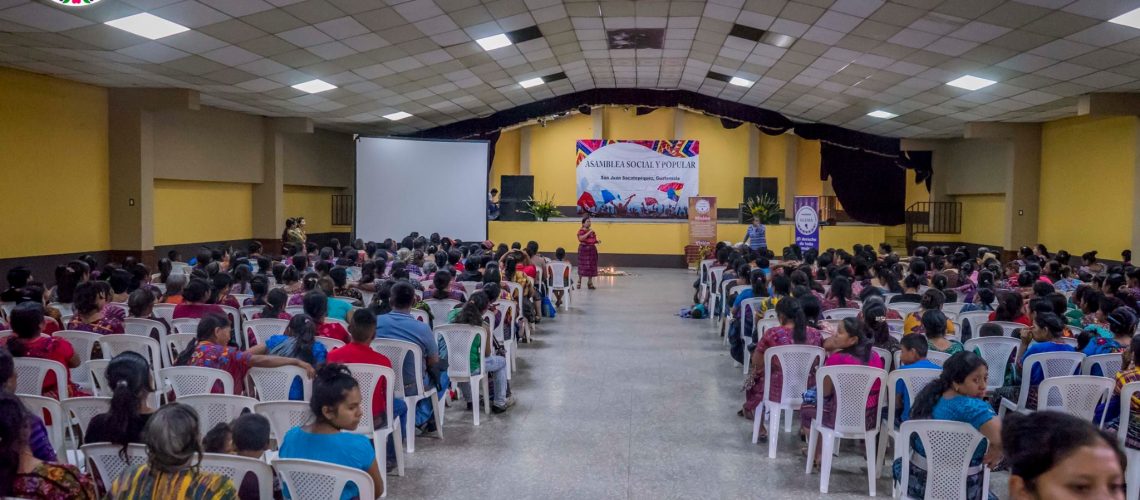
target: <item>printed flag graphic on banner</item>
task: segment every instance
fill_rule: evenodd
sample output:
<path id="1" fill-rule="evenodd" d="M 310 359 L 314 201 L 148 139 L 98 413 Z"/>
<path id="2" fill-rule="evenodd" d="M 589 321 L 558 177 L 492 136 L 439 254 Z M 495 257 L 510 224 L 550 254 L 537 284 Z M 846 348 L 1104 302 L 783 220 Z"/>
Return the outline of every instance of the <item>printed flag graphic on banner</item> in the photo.
<path id="1" fill-rule="evenodd" d="M 688 198 L 699 194 L 699 142 L 695 140 L 579 140 L 576 146 L 577 203 L 578 213 L 604 217 L 656 218 L 687 218 Z"/>

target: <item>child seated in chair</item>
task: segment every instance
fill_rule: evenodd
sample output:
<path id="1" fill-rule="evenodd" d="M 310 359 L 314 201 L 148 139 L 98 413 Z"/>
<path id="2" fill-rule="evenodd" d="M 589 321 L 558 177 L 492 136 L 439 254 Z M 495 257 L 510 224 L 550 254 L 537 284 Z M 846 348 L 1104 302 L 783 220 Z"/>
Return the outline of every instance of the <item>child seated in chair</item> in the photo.
<path id="1" fill-rule="evenodd" d="M 270 436 L 270 423 L 265 416 L 253 413 L 246 413 L 234 420 L 230 425 L 234 454 L 239 456 L 261 460 L 269 448 Z M 238 496 L 242 500 L 260 500 L 258 478 L 252 473 L 248 473 L 240 480 Z M 273 478 L 273 497 L 278 500 L 282 498 L 280 480 L 275 474 Z"/>
<path id="2" fill-rule="evenodd" d="M 928 347 L 926 338 L 922 335 L 910 334 L 903 337 L 900 343 L 900 360 L 901 364 L 897 369 L 913 369 L 917 368 L 940 369 L 942 368 L 927 359 Z M 908 420 L 910 416 L 911 403 L 906 384 L 900 379 L 896 384 L 896 407 L 900 410 L 895 416 L 896 425 Z"/>

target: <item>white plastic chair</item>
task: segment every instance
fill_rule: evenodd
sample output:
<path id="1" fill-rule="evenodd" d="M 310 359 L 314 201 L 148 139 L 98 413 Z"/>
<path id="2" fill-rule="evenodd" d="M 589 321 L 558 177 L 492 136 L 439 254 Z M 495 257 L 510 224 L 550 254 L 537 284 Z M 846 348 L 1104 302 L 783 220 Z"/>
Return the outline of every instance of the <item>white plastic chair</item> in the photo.
<path id="1" fill-rule="evenodd" d="M 399 370 L 394 370 L 395 397 L 404 399 L 408 408 L 408 418 L 406 418 L 405 434 L 408 453 L 414 453 L 415 433 L 415 422 L 414 413 L 418 402 L 423 399 L 430 398 L 436 423 L 438 437 L 443 438 L 443 418 L 444 406 L 437 396 L 437 387 L 424 384 L 424 358 L 419 345 L 409 342 L 391 339 L 375 339 L 371 345 L 372 349 L 388 358 L 394 367 L 399 367 Z M 403 381 L 403 367 L 407 356 L 411 356 L 414 364 L 415 382 Z M 415 394 L 407 394 L 407 385 L 415 385 Z"/>
<path id="2" fill-rule="evenodd" d="M 199 418 L 199 425 L 200 437 L 204 437 L 217 423 L 227 423 L 231 422 L 241 415 L 244 409 L 252 413 L 258 401 L 253 398 L 228 394 L 195 394 L 197 395 L 182 396 L 178 397 L 178 402 L 189 406 L 195 409 Z"/>
<path id="3" fill-rule="evenodd" d="M 275 474 L 271 466 L 263 460 L 241 456 L 215 453 L 204 453 L 199 464 L 199 470 L 231 478 L 235 486 L 239 488 L 248 473 L 253 473 L 257 479 L 259 498 L 264 499 L 273 498 L 273 486 Z"/>
<path id="4" fill-rule="evenodd" d="M 59 401 L 51 398 L 40 396 L 38 392 L 34 394 L 17 393 L 18 397 L 31 414 L 42 419 L 50 442 L 58 457 L 64 458 L 68 457 L 65 435 L 68 419 Z"/>
<path id="5" fill-rule="evenodd" d="M 919 303 L 905 302 L 896 302 L 887 304 L 889 310 L 893 310 L 899 313 L 900 316 L 905 319 L 910 314 L 917 311 L 920 307 Z"/>
<path id="6" fill-rule="evenodd" d="M 987 323 L 992 323 L 1002 327 L 1004 335 L 1015 338 L 1019 338 L 1019 331 L 1024 328 L 1028 328 L 1027 326 L 1021 323 L 1002 321 L 991 321 Z"/>
<path id="7" fill-rule="evenodd" d="M 900 353 L 901 349 L 897 349 L 893 355 L 889 349 L 877 347 L 872 347 L 872 350 L 878 354 L 883 361 L 885 370 L 890 371 L 897 368 L 900 364 L 894 359 L 897 357 L 901 357 Z"/>
<path id="8" fill-rule="evenodd" d="M 160 370 L 161 378 L 167 382 L 179 400 L 186 396 L 206 394 L 210 394 L 215 384 L 220 381 L 225 395 L 233 394 L 234 388 L 234 380 L 230 373 L 220 369 L 192 366 L 177 366 Z"/>
<path id="9" fill-rule="evenodd" d="M 252 319 L 243 323 L 243 329 L 247 337 L 251 332 L 257 341 L 257 345 L 265 345 L 268 339 L 274 335 L 282 335 L 288 327 L 289 320 L 270 318 L 263 318 L 261 319 Z"/>
<path id="10" fill-rule="evenodd" d="M 196 333 L 200 318 L 180 318 L 171 320 L 171 327 L 174 332 L 179 333 Z"/>
<path id="11" fill-rule="evenodd" d="M 756 314 L 761 310 L 761 306 L 765 298 L 761 297 L 759 298 L 751 298 L 742 300 L 738 309 L 736 317 L 737 326 L 740 330 L 741 340 L 744 346 L 742 359 L 743 373 L 746 377 L 749 372 L 751 352 L 747 349 L 751 342 L 752 332 L 758 332 L 757 339 L 764 333 L 759 328 L 758 321 L 756 321 Z M 753 321 L 753 328 L 749 331 L 744 331 L 744 326 L 750 317 Z M 725 345 L 729 344 L 727 332 L 723 337 Z"/>
<path id="12" fill-rule="evenodd" d="M 988 366 L 986 388 L 988 392 L 1003 386 L 1006 372 L 1012 361 L 1012 356 L 1019 347 L 1020 343 L 1018 339 L 1007 337 L 978 337 L 975 330 L 974 337 L 966 341 L 964 345 L 966 351 L 977 351 L 985 361 Z"/>
<path id="13" fill-rule="evenodd" d="M 356 429 L 350 432 L 367 436 L 372 440 L 380 469 L 386 471 L 387 457 L 386 448 L 388 437 L 393 436 L 398 475 L 404 476 L 404 450 L 401 433 L 393 411 L 393 396 L 395 375 L 393 369 L 379 365 L 358 363 L 348 363 L 346 365 L 359 385 L 361 396 L 361 408 L 362 416 Z M 385 411 L 387 425 L 375 429 L 372 404 L 373 397 L 379 383 L 382 383 L 385 389 L 386 407 Z M 386 474 L 381 474 L 386 490 L 387 484 Z M 409 418 L 415 419 L 413 409 L 409 409 Z"/>
<path id="14" fill-rule="evenodd" d="M 723 274 L 727 268 L 724 266 L 713 266 L 709 268 L 709 279 L 705 286 L 707 293 L 707 302 L 706 307 L 711 313 L 713 309 L 712 306 L 716 303 L 716 299 L 720 296 L 720 290 Z"/>
<path id="15" fill-rule="evenodd" d="M 69 342 L 78 356 L 81 366 L 88 361 L 92 359 L 92 355 L 94 348 L 98 343 L 99 338 L 103 336 L 89 332 L 73 330 L 62 330 L 54 333 L 52 337 L 64 339 Z M 86 370 L 78 369 L 72 375 L 73 382 L 82 387 L 89 387 L 92 383 L 90 375 Z"/>
<path id="16" fill-rule="evenodd" d="M 435 330 L 443 339 L 449 353 L 457 353 L 456 357 L 452 358 L 454 362 L 449 363 L 448 374 L 453 386 L 459 383 L 469 383 L 471 388 L 472 403 L 477 406 L 480 399 L 480 386 L 483 392 L 484 411 L 490 414 L 491 395 L 489 385 L 489 377 L 485 364 L 485 349 L 489 341 L 488 336 L 482 327 L 468 325 L 453 324 L 439 326 Z M 480 336 L 478 347 L 478 372 L 472 372 L 468 354 L 475 343 L 476 336 Z M 480 425 L 479 411 L 476 407 L 472 412 L 475 427 Z"/>
<path id="17" fill-rule="evenodd" d="M 926 385 L 940 376 L 942 370 L 927 368 L 909 368 L 890 372 L 887 378 L 887 383 L 881 393 L 882 397 L 888 398 L 887 407 L 886 428 L 878 443 L 878 459 L 877 464 L 882 468 L 889 440 L 893 440 L 898 448 L 898 429 L 895 424 L 895 415 L 902 409 L 896 407 L 896 401 L 900 395 L 897 386 L 900 381 L 906 389 L 907 402 L 913 404 L 913 400 Z M 887 471 L 890 467 L 885 467 L 883 471 Z"/>
<path id="18" fill-rule="evenodd" d="M 261 305 L 252 305 L 248 306 L 243 306 L 238 310 L 242 316 L 242 323 L 243 327 L 248 323 L 246 322 L 253 320 L 255 315 L 259 314 L 264 310 L 265 306 Z"/>
<path id="19" fill-rule="evenodd" d="M 164 352 L 166 359 L 165 367 L 173 367 L 178 356 L 182 352 L 196 339 L 196 333 L 173 333 L 166 336 L 164 347 Z"/>
<path id="20" fill-rule="evenodd" d="M 251 367 L 248 373 L 257 395 L 256 399 L 263 402 L 278 401 L 288 401 L 290 390 L 295 380 L 299 378 L 301 380 L 303 397 L 301 401 L 309 401 L 312 394 L 312 381 L 308 376 L 304 369 L 292 365 L 269 368 L 263 367 Z"/>
<path id="21" fill-rule="evenodd" d="M 836 308 L 822 313 L 823 319 L 832 320 L 838 320 L 857 317 L 860 313 L 860 309 L 852 308 Z"/>
<path id="22" fill-rule="evenodd" d="M 167 323 L 172 325 L 173 318 L 173 314 L 176 304 L 157 303 L 152 307 L 152 312 L 155 317 L 165 320 Z"/>
<path id="23" fill-rule="evenodd" d="M 288 315 L 293 316 L 305 314 L 303 306 L 287 306 L 285 310 Z"/>
<path id="24" fill-rule="evenodd" d="M 97 415 L 111 411 L 110 410 L 111 397 L 93 397 L 81 397 L 71 398 L 64 400 L 60 403 L 63 410 L 68 417 L 71 425 L 78 426 L 83 439 L 75 439 L 80 446 L 85 438 L 90 421 Z"/>
<path id="25" fill-rule="evenodd" d="M 65 399 L 70 397 L 67 374 L 67 368 L 62 364 L 56 361 L 46 359 L 27 357 L 16 357 L 14 361 L 14 367 L 17 378 L 16 393 L 41 396 L 43 393 L 45 378 L 48 373 L 54 373 L 56 377 L 56 383 L 59 399 Z"/>
<path id="26" fill-rule="evenodd" d="M 1044 411 L 1051 410 L 1066 413 L 1098 425 L 1103 425 L 1103 411 L 1101 422 L 1093 422 L 1097 405 L 1108 401 L 1115 383 L 1114 379 L 1099 376 L 1079 375 L 1072 375 L 1047 378 L 1039 386 L 1037 411 Z"/>
<path id="27" fill-rule="evenodd" d="M 423 301 L 430 307 L 433 316 L 435 326 L 445 325 L 449 323 L 448 316 L 449 312 L 461 303 L 453 299 L 427 299 Z"/>
<path id="28" fill-rule="evenodd" d="M 720 322 L 725 325 L 731 315 L 732 301 L 734 297 L 746 290 L 751 289 L 751 285 L 733 285 L 728 287 L 724 296 L 726 300 L 722 301 L 722 313 L 720 317 Z"/>
<path id="29" fill-rule="evenodd" d="M 752 443 L 758 443 L 759 432 L 764 413 L 768 413 L 768 428 L 770 435 L 768 441 L 768 458 L 775 458 L 781 417 L 781 412 L 785 413 L 785 432 L 790 432 L 793 418 L 793 411 L 798 410 L 802 404 L 802 394 L 806 390 L 813 366 L 821 366 L 826 353 L 821 347 L 807 345 L 785 345 L 768 348 L 764 352 L 764 392 L 762 404 L 758 405 L 754 412 Z M 782 380 L 780 401 L 774 402 L 770 400 L 773 366 L 777 360 L 781 366 Z"/>
<path id="30" fill-rule="evenodd" d="M 265 416 L 269 420 L 272 435 L 276 438 L 278 447 L 283 440 L 286 433 L 292 428 L 305 425 L 313 418 L 308 402 L 302 401 L 273 401 L 257 403 L 254 408 L 255 413 Z"/>
<path id="31" fill-rule="evenodd" d="M 968 304 L 963 302 L 952 302 L 948 303 L 945 303 L 942 308 L 943 312 L 948 315 L 952 314 L 956 315 L 960 314 L 962 308 L 963 308 Z"/>
<path id="32" fill-rule="evenodd" d="M 875 441 L 878 435 L 883 398 L 880 393 L 875 411 L 872 428 L 867 430 L 866 408 L 870 393 L 877 381 L 881 391 L 886 382 L 886 372 L 878 368 L 856 365 L 822 366 L 816 373 L 817 385 L 820 390 L 819 402 L 811 426 L 805 472 L 812 473 L 817 446 L 822 440 L 820 493 L 828 493 L 833 454 L 839 439 L 859 439 L 864 440 L 867 464 L 867 476 L 870 496 L 875 496 L 877 475 Z M 825 380 L 830 378 L 833 383 L 836 406 L 834 428 L 828 428 L 823 425 L 824 404 L 822 392 Z"/>
<path id="33" fill-rule="evenodd" d="M 375 292 L 371 292 L 363 289 L 357 289 L 361 292 L 362 298 L 361 302 L 362 302 L 363 307 L 368 307 L 371 305 Z M 471 291 L 468 292 L 471 293 Z"/>
<path id="34" fill-rule="evenodd" d="M 151 367 L 153 380 L 157 381 L 161 380 L 160 371 L 163 365 L 162 349 L 158 341 L 151 338 L 137 335 L 105 335 L 98 339 L 105 359 L 111 359 L 118 354 L 129 351 L 137 353 L 143 356 Z M 161 391 L 157 391 L 152 394 L 152 402 L 155 408 L 160 406 Z"/>
<path id="35" fill-rule="evenodd" d="M 106 369 L 109 364 L 110 359 L 97 359 L 85 362 L 78 369 L 89 374 L 92 382 L 91 386 L 93 394 L 97 396 L 108 397 L 112 395 L 112 387 L 110 387 L 106 379 Z"/>
<path id="36" fill-rule="evenodd" d="M 124 333 L 131 335 L 149 337 L 161 342 L 168 333 L 166 326 L 159 321 L 143 318 L 126 318 L 124 321 Z"/>
<path id="37" fill-rule="evenodd" d="M 129 444 L 126 448 L 126 461 L 121 454 L 124 446 L 105 442 L 86 444 L 80 447 L 81 451 L 88 463 L 88 474 L 93 468 L 99 480 L 104 486 L 109 488 L 115 480 L 119 478 L 124 472 L 132 467 L 145 464 L 148 459 L 147 448 L 142 444 Z"/>
<path id="38" fill-rule="evenodd" d="M 129 316 L 129 308 L 126 303 L 114 302 L 109 302 L 106 307 L 108 307 L 121 310 L 123 317 Z"/>
<path id="39" fill-rule="evenodd" d="M 506 299 L 498 299 L 495 303 L 502 315 L 501 322 L 504 336 L 517 343 L 520 332 L 519 324 L 519 312 L 520 310 L 514 301 Z"/>
<path id="40" fill-rule="evenodd" d="M 984 436 L 967 423 L 955 421 L 925 420 L 904 421 L 898 433 L 895 458 L 901 461 L 901 482 L 897 491 L 905 495 L 910 481 L 910 458 L 914 451 L 911 445 L 911 437 L 916 436 L 923 446 L 926 456 L 926 468 L 925 497 L 929 499 L 967 499 L 967 485 L 971 460 L 976 450 L 985 440 Z M 982 495 L 987 495 L 989 491 L 990 469 L 983 465 Z"/>
<path id="41" fill-rule="evenodd" d="M 239 305 L 244 303 L 245 299 L 252 299 L 254 294 L 248 294 L 232 293 L 229 295 L 236 300 Z"/>
<path id="42" fill-rule="evenodd" d="M 353 482 L 359 489 L 361 499 L 376 499 L 375 486 L 370 475 L 363 471 L 326 462 L 298 459 L 278 459 L 271 461 L 273 466 L 294 499 L 339 498 L 347 483 Z"/>
<path id="43" fill-rule="evenodd" d="M 503 345 L 505 352 L 505 358 L 508 381 L 512 379 L 515 363 L 515 358 L 517 347 L 515 343 L 515 339 L 506 339 L 503 333 L 503 324 L 495 325 L 495 316 L 493 312 L 488 310 L 482 316 L 484 322 L 491 330 L 492 335 L 499 343 Z"/>
<path id="44" fill-rule="evenodd" d="M 414 308 L 410 310 L 410 315 L 415 319 L 420 322 L 425 324 L 429 324 L 430 317 L 428 313 L 420 309 Z"/>
<path id="45" fill-rule="evenodd" d="M 1017 403 L 1002 397 L 999 415 L 1003 418 L 1007 409 L 1023 413 L 1029 413 L 1028 400 L 1032 370 L 1036 366 L 1040 366 L 1045 380 L 1055 377 L 1068 376 L 1077 373 L 1085 356 L 1078 352 L 1065 352 L 1059 351 L 1040 353 L 1029 356 L 1023 361 L 1022 372 L 1022 381 Z M 1040 390 L 1037 399 L 1039 406 L 1042 401 Z"/>
<path id="46" fill-rule="evenodd" d="M 930 350 L 927 354 L 927 359 L 934 364 L 942 367 L 946 361 L 951 357 L 951 355 L 943 352 Z"/>
<path id="47" fill-rule="evenodd" d="M 1119 402 L 1120 408 L 1119 427 L 1116 434 L 1119 447 L 1125 453 L 1127 460 L 1127 468 L 1125 472 L 1126 482 L 1126 499 L 1134 499 L 1140 497 L 1140 449 L 1129 447 L 1127 443 L 1128 430 L 1133 419 L 1132 412 L 1132 400 L 1140 391 L 1140 382 L 1129 382 L 1122 387 Z"/>
<path id="48" fill-rule="evenodd" d="M 242 318 L 238 308 L 219 304 L 218 307 L 222 309 L 230 321 L 232 331 L 237 332 L 242 331 L 241 324 L 242 326 Z M 238 338 L 237 341 L 239 346 L 243 349 L 247 348 L 245 338 Z"/>
<path id="49" fill-rule="evenodd" d="M 546 273 L 551 280 L 550 291 L 563 291 L 563 309 L 569 309 L 572 295 L 572 267 L 568 262 L 553 261 L 549 261 L 546 267 Z"/>
<path id="50" fill-rule="evenodd" d="M 1081 372 L 1082 375 L 1092 375 L 1092 368 L 1099 365 L 1102 377 L 1113 378 L 1116 373 L 1119 372 L 1122 365 L 1122 359 L 1120 353 L 1110 353 L 1088 356 L 1082 361 Z"/>
<path id="51" fill-rule="evenodd" d="M 984 323 L 989 322 L 989 314 L 993 311 L 986 311 L 981 311 L 958 312 L 957 321 L 965 326 L 968 322 L 971 328 L 972 336 L 976 338 L 980 336 L 979 329 Z"/>
<path id="52" fill-rule="evenodd" d="M 327 351 L 330 352 L 345 345 L 343 341 L 336 339 L 322 336 L 318 336 L 314 338 L 318 342 L 324 345 Z"/>

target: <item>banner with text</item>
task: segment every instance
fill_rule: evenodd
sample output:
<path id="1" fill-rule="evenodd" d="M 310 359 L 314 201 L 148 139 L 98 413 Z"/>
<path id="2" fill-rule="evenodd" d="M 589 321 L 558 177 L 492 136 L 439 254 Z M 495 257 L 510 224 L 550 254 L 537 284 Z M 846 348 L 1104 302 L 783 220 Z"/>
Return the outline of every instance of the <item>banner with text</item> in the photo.
<path id="1" fill-rule="evenodd" d="M 717 235 L 716 197 L 695 196 L 688 198 L 689 206 L 689 245 L 707 246 L 716 245 Z"/>
<path id="2" fill-rule="evenodd" d="M 819 198 L 815 196 L 795 196 L 793 204 L 794 209 L 795 243 L 801 250 L 819 249 L 819 223 L 818 204 Z"/>
<path id="3" fill-rule="evenodd" d="M 689 197 L 697 195 L 699 175 L 699 142 L 695 140 L 578 140 L 576 150 L 577 210 L 580 215 L 588 213 L 600 217 L 658 218 L 684 219 L 688 217 Z"/>

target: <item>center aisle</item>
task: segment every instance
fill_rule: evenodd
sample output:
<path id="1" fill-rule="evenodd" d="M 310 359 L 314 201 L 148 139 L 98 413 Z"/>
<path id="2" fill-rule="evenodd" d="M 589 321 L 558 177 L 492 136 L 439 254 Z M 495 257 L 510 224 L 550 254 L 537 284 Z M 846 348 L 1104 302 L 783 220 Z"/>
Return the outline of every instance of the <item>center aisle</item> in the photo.
<path id="1" fill-rule="evenodd" d="M 709 320 L 680 319 L 675 313 L 691 301 L 695 273 L 682 270 L 627 269 L 633 276 L 597 279 L 597 291 L 575 290 L 572 309 L 541 323 L 535 343 L 521 346 L 512 388 L 518 403 L 504 415 L 484 415 L 478 428 L 461 401 L 447 409 L 443 441 L 430 437 L 417 438 L 416 453 L 408 455 L 406 477 L 390 476 L 390 498 L 579 498 L 583 499 L 742 498 L 818 498 L 819 473 L 806 476 L 798 438 L 782 435 L 777 460 L 768 460 L 766 446 L 750 444 L 751 424 L 735 414 L 742 401 L 740 367 L 733 364 Z M 829 499 L 865 498 L 867 476 L 846 445 L 833 470 Z M 889 481 L 879 482 L 879 496 L 890 497 Z"/>

